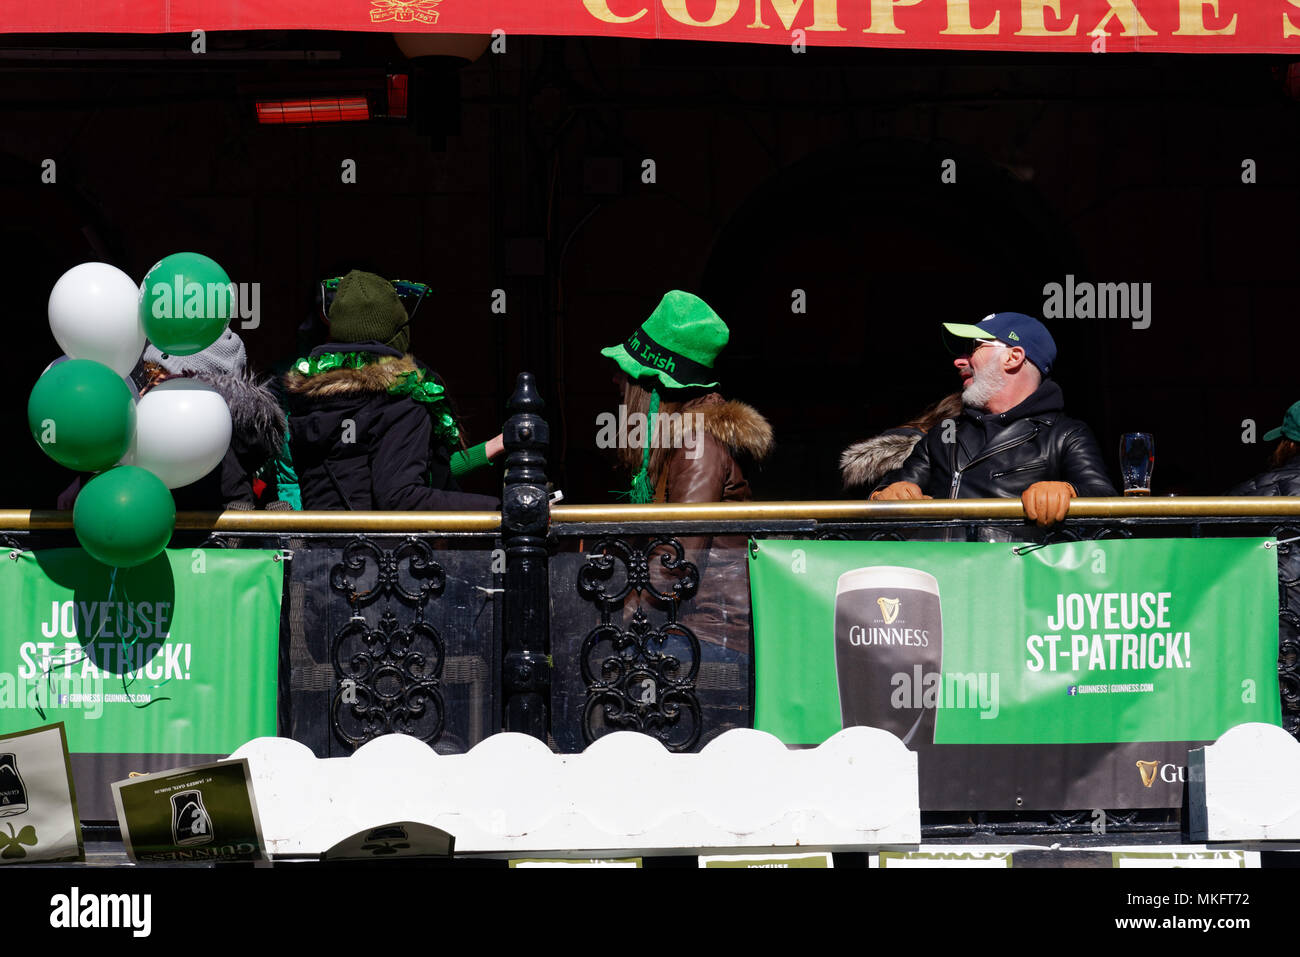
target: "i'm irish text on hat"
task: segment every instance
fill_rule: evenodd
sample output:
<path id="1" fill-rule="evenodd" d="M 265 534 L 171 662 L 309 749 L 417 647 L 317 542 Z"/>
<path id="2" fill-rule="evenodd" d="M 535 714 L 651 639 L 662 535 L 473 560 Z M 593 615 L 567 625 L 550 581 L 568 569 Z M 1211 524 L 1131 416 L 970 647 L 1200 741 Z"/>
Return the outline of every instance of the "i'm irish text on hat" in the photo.
<path id="1" fill-rule="evenodd" d="M 648 367 L 663 370 L 671 373 L 675 371 L 675 363 L 672 353 L 656 351 L 650 343 L 642 343 L 637 330 L 631 335 L 627 342 L 626 348 Z"/>

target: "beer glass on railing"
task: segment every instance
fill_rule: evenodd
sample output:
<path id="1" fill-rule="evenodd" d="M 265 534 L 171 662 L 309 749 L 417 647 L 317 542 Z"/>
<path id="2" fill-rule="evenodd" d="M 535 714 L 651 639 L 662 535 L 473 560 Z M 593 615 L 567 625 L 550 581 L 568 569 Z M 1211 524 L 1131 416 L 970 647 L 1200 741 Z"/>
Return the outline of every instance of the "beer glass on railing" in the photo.
<path id="1" fill-rule="evenodd" d="M 1121 436 L 1120 449 L 1120 462 L 1124 496 L 1149 496 L 1151 492 L 1151 478 L 1154 462 L 1154 439 L 1150 433 L 1126 433 Z"/>

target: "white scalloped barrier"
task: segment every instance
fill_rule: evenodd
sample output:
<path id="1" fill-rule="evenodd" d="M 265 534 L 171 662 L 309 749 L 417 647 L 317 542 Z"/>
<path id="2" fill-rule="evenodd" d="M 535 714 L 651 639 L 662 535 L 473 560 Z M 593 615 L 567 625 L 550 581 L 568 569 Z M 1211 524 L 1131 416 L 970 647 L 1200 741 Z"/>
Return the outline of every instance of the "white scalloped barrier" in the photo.
<path id="1" fill-rule="evenodd" d="M 880 729 L 857 727 L 843 730 L 815 749 L 790 750 L 768 733 L 742 729 L 729 730 L 696 754 L 671 754 L 654 737 L 623 731 L 602 737 L 581 754 L 556 755 L 534 737 L 512 733 L 493 735 L 463 755 L 440 755 L 416 738 L 395 734 L 373 739 L 347 758 L 317 759 L 306 746 L 284 738 L 259 738 L 244 745 L 231 756 L 248 758 L 268 849 L 276 855 L 315 855 L 361 830 L 402 819 L 432 825 L 455 835 L 457 853 L 515 854 L 807 847 L 834 850 L 857 850 L 880 845 L 916 844 L 920 839 L 917 757 L 893 735 Z"/>
<path id="2" fill-rule="evenodd" d="M 1190 816 L 1189 830 L 1193 840 L 1224 841 L 1279 840 L 1300 841 L 1300 743 L 1279 726 L 1261 723 L 1245 723 L 1229 729 L 1212 745 L 1189 751 L 1188 772 Z"/>

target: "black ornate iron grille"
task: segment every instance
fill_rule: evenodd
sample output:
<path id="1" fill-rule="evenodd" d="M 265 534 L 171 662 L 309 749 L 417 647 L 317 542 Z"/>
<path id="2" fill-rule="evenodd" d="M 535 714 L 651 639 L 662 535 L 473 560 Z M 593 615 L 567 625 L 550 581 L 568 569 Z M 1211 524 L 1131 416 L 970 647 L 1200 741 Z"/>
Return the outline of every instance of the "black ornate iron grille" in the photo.
<path id="1" fill-rule="evenodd" d="M 389 733 L 409 733 L 444 753 L 462 752 L 500 728 L 498 687 L 500 683 L 499 551 L 494 540 L 453 540 L 412 537 L 361 536 L 347 539 L 294 538 L 294 573 L 286 584 L 291 735 L 324 756 L 348 754 L 374 737 Z"/>
<path id="2" fill-rule="evenodd" d="M 655 736 L 673 751 L 695 750 L 727 729 L 752 725 L 752 642 L 744 536 L 674 536 L 667 534 L 636 537 L 607 534 L 589 540 L 564 537 L 551 561 L 552 643 L 554 658 L 552 739 L 561 751 L 579 751 L 590 742 L 613 731 L 632 730 Z"/>
<path id="3" fill-rule="evenodd" d="M 700 581 L 697 566 L 685 560 L 682 544 L 674 539 L 654 538 L 642 548 L 617 538 L 598 541 L 578 576 L 578 592 L 598 605 L 602 619 L 583 639 L 578 662 L 587 691 L 582 728 L 584 740 L 589 743 L 608 730 L 633 730 L 659 737 L 672 751 L 689 750 L 701 737 L 701 714 L 695 684 L 700 662 L 700 643 L 692 631 L 677 620 L 679 603 L 696 593 Z M 670 582 L 662 589 L 652 584 L 650 570 L 652 561 L 663 568 Z M 663 608 L 665 618 L 657 628 L 646 613 L 647 606 Z M 621 587 L 606 589 L 619 562 L 625 570 Z M 613 624 L 613 615 L 629 608 L 633 609 L 626 628 Z"/>
<path id="4" fill-rule="evenodd" d="M 440 737 L 445 722 L 445 702 L 440 688 L 446 648 L 436 628 L 424 619 L 428 601 L 445 589 L 445 575 L 427 542 L 409 538 L 389 552 L 370 539 L 358 538 L 345 546 L 341 562 L 332 568 L 329 587 L 346 597 L 352 612 L 349 620 L 332 639 L 331 656 L 340 685 L 330 714 L 333 733 L 346 744 L 355 747 L 376 736 L 389 733 L 406 733 L 432 744 Z M 374 627 L 361 611 L 384 597 L 390 601 Z M 414 607 L 414 619 L 404 625 L 392 608 L 395 599 Z M 371 562 L 376 565 L 375 583 L 364 590 L 357 581 L 368 574 Z M 401 570 L 405 562 L 415 588 L 406 588 Z"/>

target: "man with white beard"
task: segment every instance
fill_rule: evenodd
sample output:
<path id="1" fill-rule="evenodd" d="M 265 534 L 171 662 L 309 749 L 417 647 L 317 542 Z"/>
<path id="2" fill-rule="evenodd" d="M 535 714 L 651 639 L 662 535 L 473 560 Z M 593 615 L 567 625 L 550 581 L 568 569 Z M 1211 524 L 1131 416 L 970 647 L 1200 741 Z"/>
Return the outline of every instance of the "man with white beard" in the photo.
<path id="1" fill-rule="evenodd" d="M 871 500 L 1021 497 L 1027 518 L 1044 527 L 1065 519 L 1073 496 L 1114 496 L 1118 492 L 1107 477 L 1095 438 L 1085 423 L 1064 416 L 1062 391 L 1048 376 L 1056 357 L 1056 345 L 1043 323 L 1020 313 L 997 313 L 975 325 L 943 323 L 958 356 L 954 362 L 962 381 L 963 412 L 951 427 L 937 426 L 920 441 L 900 468 L 886 475 Z"/>

